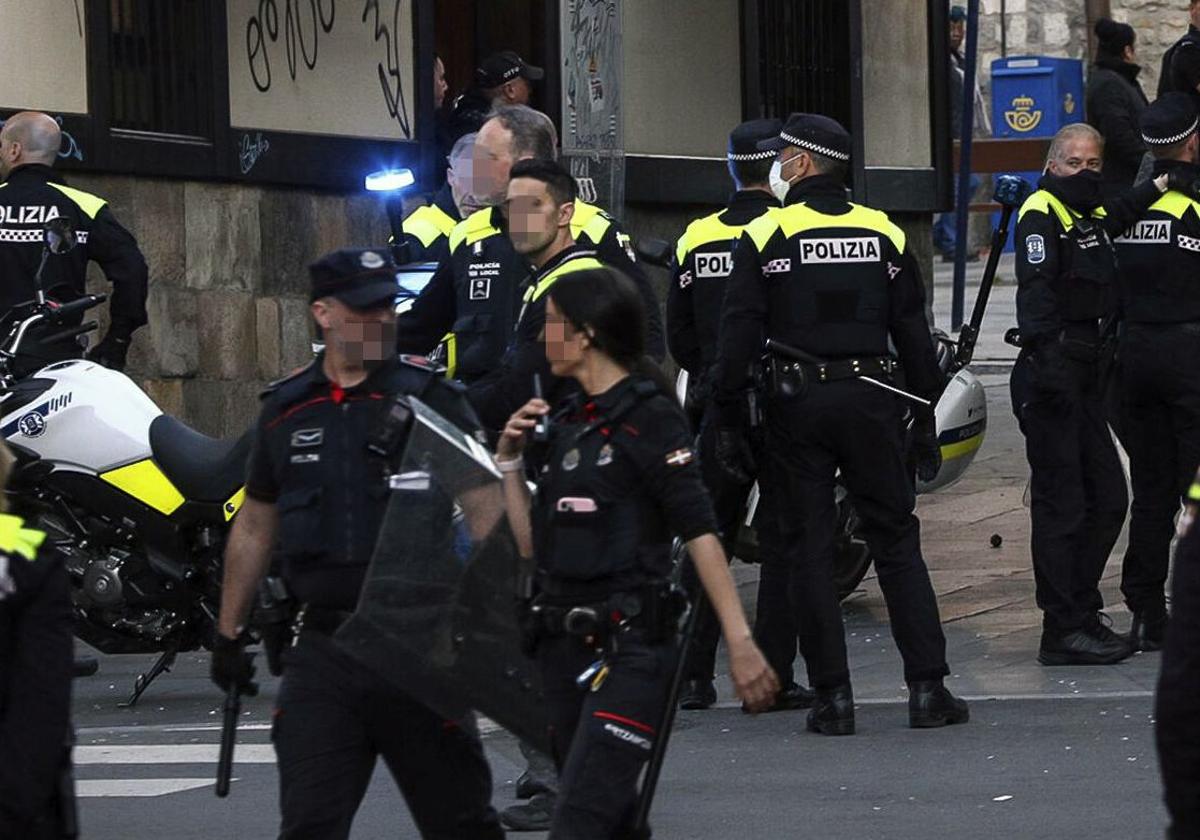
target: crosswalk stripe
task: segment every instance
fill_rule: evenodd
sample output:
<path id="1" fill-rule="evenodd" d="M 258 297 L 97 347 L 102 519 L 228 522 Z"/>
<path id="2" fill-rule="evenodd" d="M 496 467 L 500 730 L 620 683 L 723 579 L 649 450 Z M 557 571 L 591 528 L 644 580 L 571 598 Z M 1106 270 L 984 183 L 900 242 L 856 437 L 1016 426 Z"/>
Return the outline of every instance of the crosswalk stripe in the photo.
<path id="1" fill-rule="evenodd" d="M 220 746 L 203 744 L 168 745 L 98 745 L 76 746 L 72 754 L 75 765 L 164 764 L 216 764 Z M 271 744 L 238 744 L 234 752 L 234 764 L 274 764 L 276 760 L 274 748 Z"/>
<path id="2" fill-rule="evenodd" d="M 81 798 L 124 797 L 155 797 L 212 786 L 215 780 L 209 778 L 158 778 L 156 779 L 127 779 L 81 780 L 76 781 L 76 797 Z"/>

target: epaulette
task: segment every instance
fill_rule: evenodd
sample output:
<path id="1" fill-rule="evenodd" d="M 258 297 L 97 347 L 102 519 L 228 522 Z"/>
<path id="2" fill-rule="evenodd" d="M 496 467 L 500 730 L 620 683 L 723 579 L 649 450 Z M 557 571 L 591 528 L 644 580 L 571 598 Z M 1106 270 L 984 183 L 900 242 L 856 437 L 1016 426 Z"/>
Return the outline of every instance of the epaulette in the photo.
<path id="1" fill-rule="evenodd" d="M 310 372 L 315 364 L 317 364 L 318 359 L 314 359 L 313 361 L 292 371 L 292 372 L 285 376 L 273 381 L 266 385 L 259 395 L 260 399 L 264 400 L 278 392 L 290 383 L 296 380 L 303 375 Z"/>

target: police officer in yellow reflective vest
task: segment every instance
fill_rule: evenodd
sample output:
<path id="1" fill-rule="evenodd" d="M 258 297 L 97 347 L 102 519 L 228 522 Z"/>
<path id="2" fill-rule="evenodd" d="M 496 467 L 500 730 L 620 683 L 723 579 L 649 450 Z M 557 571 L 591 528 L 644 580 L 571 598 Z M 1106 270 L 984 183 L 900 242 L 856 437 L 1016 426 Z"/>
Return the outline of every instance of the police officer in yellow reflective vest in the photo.
<path id="1" fill-rule="evenodd" d="M 431 203 L 417 208 L 402 221 L 402 242 L 408 247 L 402 259 L 396 259 L 399 264 L 407 262 L 429 262 L 440 263 L 449 256 L 449 237 L 456 225 L 480 208 L 471 191 L 471 162 L 476 133 L 470 133 L 457 140 L 448 158 L 447 181 L 434 196 Z"/>
<path id="2" fill-rule="evenodd" d="M 545 322 L 545 295 L 558 279 L 570 273 L 603 267 L 595 251 L 579 247 L 573 239 L 571 222 L 576 208 L 576 186 L 574 178 L 560 163 L 548 160 L 529 159 L 518 162 L 512 168 L 505 202 L 501 207 L 514 251 L 534 265 L 534 273 L 528 277 L 521 292 L 521 305 L 509 346 L 498 369 L 468 386 L 468 397 L 486 429 L 501 429 L 512 414 L 534 396 L 534 376 L 539 378 L 544 398 L 554 404 L 569 395 L 570 381 L 552 376 L 541 337 Z"/>
<path id="3" fill-rule="evenodd" d="M 458 223 L 448 238 L 449 254 L 409 311 L 398 320 L 399 349 L 402 353 L 427 354 L 450 332 L 455 337 L 447 359 L 451 374 L 468 384 L 495 370 L 512 338 L 512 331 L 522 303 L 519 289 L 529 273 L 529 262 L 516 252 L 504 232 L 500 204 L 504 199 L 512 165 L 521 159 L 556 159 L 557 136 L 549 117 L 526 106 L 503 106 L 483 125 L 476 138 L 472 167 L 475 197 L 490 205 Z M 602 261 L 632 276 L 644 298 L 650 321 L 648 344 L 651 354 L 661 359 L 664 351 L 659 307 L 653 290 L 634 258 L 629 239 L 613 219 L 597 207 L 577 200 L 571 223 L 572 237 L 583 246 L 595 249 Z"/>
<path id="4" fill-rule="evenodd" d="M 1134 620 L 1128 639 L 1137 650 L 1157 650 L 1162 646 L 1166 624 L 1165 589 L 1175 517 L 1200 463 L 1200 371 L 1194 361 L 1200 357 L 1200 202 L 1187 193 L 1171 190 L 1157 199 L 1140 221 L 1115 240 L 1123 331 L 1120 345 L 1122 440 L 1129 454 L 1133 497 L 1121 589 Z M 1141 136 L 1156 160 L 1153 171 L 1156 176 L 1171 172 L 1194 182 L 1200 178 L 1200 137 L 1193 97 L 1171 91 L 1160 96 L 1141 116 Z"/>
<path id="5" fill-rule="evenodd" d="M 721 311 L 736 244 L 747 224 L 781 203 L 771 190 L 768 178 L 776 153 L 757 149 L 758 142 L 777 137 L 783 124 L 777 119 L 759 119 L 742 123 L 730 134 L 726 158 L 736 192 L 725 209 L 693 221 L 678 240 L 666 310 L 668 347 L 675 361 L 689 373 L 685 406 L 698 434 L 702 478 L 712 498 L 727 557 L 733 557 L 733 546 L 753 483 L 734 480 L 718 467 L 713 453 L 717 423 L 711 399 Z M 795 623 L 789 604 L 788 567 L 770 547 L 770 520 L 759 502 L 761 512 L 756 518 L 761 561 L 755 638 L 783 685 L 771 710 L 805 708 L 812 703 L 812 694 L 792 680 L 792 665 L 797 649 Z M 707 709 L 715 703 L 714 671 L 719 630 L 707 604 L 699 616 L 685 664 L 679 702 L 683 709 Z M 703 597 L 691 562 L 684 566 L 684 584 L 692 595 Z"/>
<path id="6" fill-rule="evenodd" d="M 912 475 L 907 468 L 902 440 L 902 405 L 895 394 L 861 380 L 862 375 L 888 382 L 897 364 L 888 347 L 891 340 L 904 367 L 906 389 L 934 401 L 943 387 L 925 314 L 923 284 L 903 232 L 884 213 L 847 202 L 844 187 L 852 139 L 838 122 L 820 115 L 792 114 L 776 139 L 759 146 L 778 151 L 777 178 L 790 184 L 784 204 L 753 221 L 739 240 L 723 309 L 717 368 L 717 399 L 721 422 L 716 448 L 717 462 L 737 476 L 752 459 L 746 436 L 746 395 L 767 338 L 801 350 L 812 363 L 777 358 L 764 409 L 768 458 L 759 476 L 779 541 L 791 568 L 792 601 L 797 614 L 800 643 L 816 698 L 807 720 L 808 730 L 833 736 L 855 732 L 854 708 L 841 611 L 832 577 L 836 475 L 855 501 L 877 569 L 909 690 L 909 726 L 934 727 L 967 721 L 968 708 L 942 685 L 948 670 L 937 604 L 921 551 Z M 931 411 L 923 413 L 914 429 L 920 462 L 938 452 Z"/>
<path id="7" fill-rule="evenodd" d="M 1112 664 L 1129 656 L 1133 649 L 1103 621 L 1099 581 L 1123 525 L 1127 503 L 1125 480 L 1103 409 L 1105 341 L 1117 314 L 1116 258 L 1111 238 L 1127 230 L 1168 185 L 1167 173 L 1103 202 L 1101 195 L 1102 137 L 1087 124 L 1071 124 L 1056 133 L 1039 187 L 1020 208 L 1015 235 L 1017 286 L 1016 306 L 1021 348 L 1011 379 L 1012 405 L 1025 438 L 1030 468 L 1031 549 L 1038 605 L 1044 613 L 1038 660 L 1045 665 Z"/>

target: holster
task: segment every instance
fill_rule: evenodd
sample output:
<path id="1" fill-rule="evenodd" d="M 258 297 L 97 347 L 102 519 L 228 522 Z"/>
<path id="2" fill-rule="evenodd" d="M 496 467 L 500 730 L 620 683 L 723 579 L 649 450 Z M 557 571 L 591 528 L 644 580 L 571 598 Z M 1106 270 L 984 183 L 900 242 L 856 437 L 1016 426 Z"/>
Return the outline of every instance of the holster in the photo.
<path id="1" fill-rule="evenodd" d="M 574 604 L 551 604 L 535 601 L 530 610 L 531 618 L 526 638 L 535 642 L 542 638 L 569 635 L 588 640 L 598 648 L 605 646 L 611 637 L 625 627 L 641 628 L 648 643 L 662 643 L 675 637 L 679 629 L 679 619 L 687 610 L 688 600 L 683 590 L 669 581 L 648 584 L 639 590 L 617 593 L 602 601 Z"/>
<path id="2" fill-rule="evenodd" d="M 293 621 L 296 605 L 281 578 L 269 577 L 263 580 L 259 587 L 258 596 L 254 617 L 270 673 L 275 676 L 279 676 L 283 673 L 282 653 L 290 645 L 293 635 Z"/>
<path id="3" fill-rule="evenodd" d="M 775 397 L 788 399 L 803 397 L 807 392 L 809 382 L 803 363 L 782 359 L 772 354 L 766 354 L 763 358 L 763 368 L 765 372 L 768 392 Z"/>

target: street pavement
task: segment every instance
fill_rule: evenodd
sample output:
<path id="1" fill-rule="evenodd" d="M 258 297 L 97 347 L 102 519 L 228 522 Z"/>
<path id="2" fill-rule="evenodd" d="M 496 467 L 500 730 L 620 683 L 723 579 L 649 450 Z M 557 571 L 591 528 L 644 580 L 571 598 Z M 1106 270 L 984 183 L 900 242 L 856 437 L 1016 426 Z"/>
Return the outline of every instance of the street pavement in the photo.
<path id="1" fill-rule="evenodd" d="M 1004 260 L 976 357 L 990 405 L 987 438 L 961 482 L 919 501 L 926 557 L 945 623 L 952 674 L 946 684 L 972 702 L 969 725 L 919 732 L 906 728 L 905 689 L 898 655 L 887 629 L 885 605 L 872 573 L 844 604 L 858 713 L 858 735 L 829 739 L 804 732 L 804 712 L 749 717 L 740 713 L 724 674 L 719 679 L 720 703 L 713 711 L 679 713 L 652 818 L 656 837 L 725 840 L 732 838 L 842 838 L 896 840 L 935 837 L 1006 838 L 1162 837 L 1165 824 L 1153 739 L 1152 696 L 1159 656 L 1145 653 L 1115 667 L 1043 668 L 1035 660 L 1040 627 L 1028 551 L 1027 467 L 1007 391 L 1007 373 L 1016 352 L 1001 341 L 1004 330 L 1015 323 L 1011 257 Z M 270 707 L 277 683 L 266 678 L 261 696 L 245 702 L 231 796 L 223 801 L 212 796 L 222 697 L 207 681 L 207 655 L 188 654 L 147 692 L 136 709 L 118 708 L 138 671 L 150 666 L 149 656 L 101 657 L 101 674 L 77 682 L 74 707 L 79 739 L 76 755 L 83 837 L 96 839 L 270 837 L 277 831 L 276 775 L 269 740 Z M 354 838 L 414 838 L 418 835 L 385 769 L 376 773 L 354 829 Z M 498 809 L 510 804 L 522 761 L 513 737 L 492 728 L 485 736 Z M 1103 583 L 1117 629 L 1129 625 L 1117 591 L 1120 545 Z M 935 313 L 941 327 L 949 323 L 949 266 L 937 267 Z M 757 568 L 737 563 L 733 568 L 744 602 L 752 607 L 757 585 Z M 982 263 L 971 266 L 966 311 L 972 305 Z"/>

